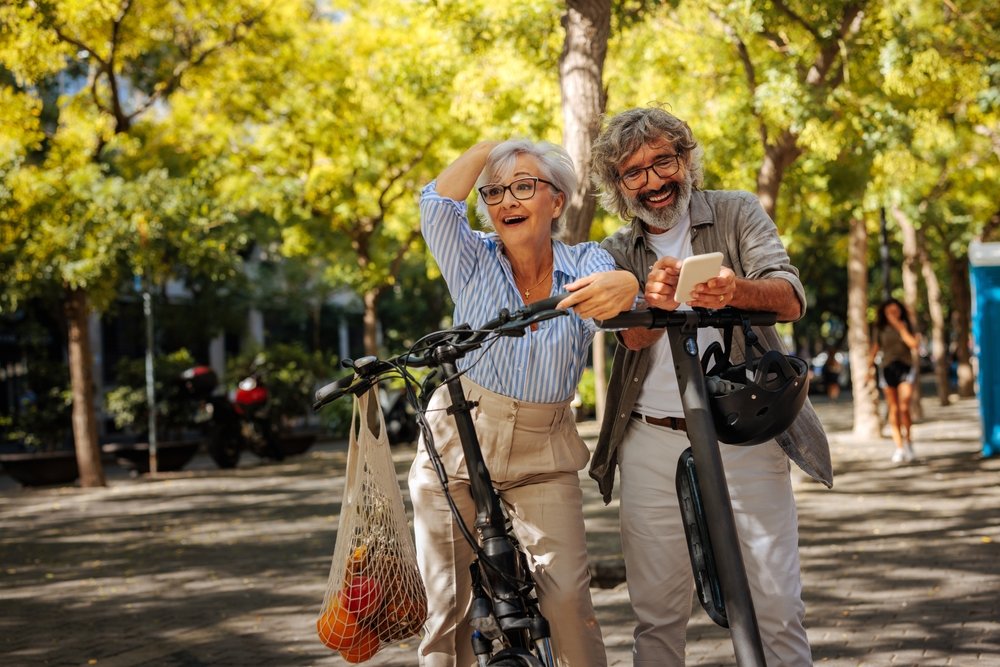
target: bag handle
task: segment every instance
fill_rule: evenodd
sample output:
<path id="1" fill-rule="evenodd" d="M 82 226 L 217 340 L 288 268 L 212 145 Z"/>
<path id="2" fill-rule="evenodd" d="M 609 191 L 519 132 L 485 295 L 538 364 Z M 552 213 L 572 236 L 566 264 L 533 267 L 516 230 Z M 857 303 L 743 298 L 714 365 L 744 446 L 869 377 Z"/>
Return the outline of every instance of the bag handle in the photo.
<path id="1" fill-rule="evenodd" d="M 384 417 L 376 393 L 377 389 L 373 388 L 354 399 L 349 439 L 346 469 L 346 478 L 350 480 L 359 478 L 365 466 L 365 462 L 368 456 L 361 443 L 366 443 L 368 449 L 375 447 L 388 446 Z M 353 502 L 358 489 L 345 487 L 343 506 L 346 507 Z"/>

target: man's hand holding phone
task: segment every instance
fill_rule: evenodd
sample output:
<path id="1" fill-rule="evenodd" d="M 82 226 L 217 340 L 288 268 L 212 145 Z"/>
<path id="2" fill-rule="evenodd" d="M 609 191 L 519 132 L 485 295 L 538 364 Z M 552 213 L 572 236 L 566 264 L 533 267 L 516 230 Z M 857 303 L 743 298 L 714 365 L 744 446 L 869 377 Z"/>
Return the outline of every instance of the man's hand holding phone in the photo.
<path id="1" fill-rule="evenodd" d="M 682 303 L 687 303 L 693 307 L 716 309 L 723 307 L 731 302 L 735 289 L 735 275 L 731 269 L 721 266 L 723 255 L 717 252 L 693 256 L 682 260 L 672 257 L 663 257 L 652 266 L 648 277 L 644 296 L 650 306 L 667 310 L 674 310 Z"/>

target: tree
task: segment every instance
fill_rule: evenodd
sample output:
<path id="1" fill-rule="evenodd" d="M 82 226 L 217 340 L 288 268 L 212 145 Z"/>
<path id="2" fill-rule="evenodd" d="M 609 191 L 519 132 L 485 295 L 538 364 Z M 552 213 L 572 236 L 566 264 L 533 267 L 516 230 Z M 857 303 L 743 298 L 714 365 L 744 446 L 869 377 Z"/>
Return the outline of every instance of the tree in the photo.
<path id="1" fill-rule="evenodd" d="M 271 194 L 245 203 L 272 221 L 271 235 L 258 240 L 283 258 L 310 264 L 313 282 L 320 295 L 342 286 L 352 288 L 364 302 L 364 346 L 367 354 L 378 354 L 378 313 L 381 296 L 393 286 L 406 260 L 422 252 L 416 204 L 419 187 L 431 179 L 441 163 L 440 153 L 470 134 L 451 112 L 454 98 L 452 83 L 461 60 L 435 28 L 429 12 L 410 7 L 410 12 L 386 3 L 368 7 L 361 3 L 329 16 L 320 16 L 302 27 L 294 45 L 275 56 L 268 69 L 281 73 L 278 88 L 265 76 L 223 94 L 235 101 L 227 110 L 235 119 L 248 118 L 254 127 L 241 158 L 244 172 L 262 177 Z"/>
<path id="2" fill-rule="evenodd" d="M 590 179 L 591 146 L 598 135 L 606 99 L 603 84 L 603 69 L 610 29 L 611 9 L 609 0 L 569 0 L 562 21 L 565 32 L 565 40 L 559 63 L 563 124 L 563 142 L 577 169 L 579 180 L 576 192 L 570 193 L 564 217 L 564 239 L 571 244 L 588 240 L 590 228 L 596 206 L 596 194 Z"/>
<path id="3" fill-rule="evenodd" d="M 3 80 L 3 97 L 14 101 L 19 121 L 3 141 L 19 148 L 3 175 L 6 194 L 12 205 L 4 207 L 3 221 L 13 242 L 7 255 L 13 268 L 4 278 L 4 309 L 14 309 L 28 296 L 57 287 L 62 291 L 68 326 L 74 433 L 82 486 L 103 485 L 93 400 L 92 359 L 88 329 L 89 314 L 110 304 L 123 278 L 173 264 L 165 259 L 211 254 L 201 234 L 164 234 L 171 224 L 191 225 L 202 232 L 219 223 L 214 206 L 185 197 L 196 190 L 199 176 L 174 178 L 152 152 L 143 150 L 155 131 L 147 130 L 185 85 L 191 73 L 208 67 L 245 40 L 266 13 L 267 2 L 192 3 L 121 0 L 117 3 L 41 2 L 0 8 L 0 64 L 10 75 Z M 220 252 L 213 259 L 222 259 L 232 253 Z"/>

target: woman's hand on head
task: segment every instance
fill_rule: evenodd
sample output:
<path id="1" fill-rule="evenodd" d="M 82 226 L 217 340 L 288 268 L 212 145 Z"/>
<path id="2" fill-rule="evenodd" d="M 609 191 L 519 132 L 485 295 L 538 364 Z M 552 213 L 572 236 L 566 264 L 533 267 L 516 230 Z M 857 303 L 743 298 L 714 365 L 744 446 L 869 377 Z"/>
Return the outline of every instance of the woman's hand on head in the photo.
<path id="1" fill-rule="evenodd" d="M 596 273 L 586 276 L 566 285 L 566 289 L 572 293 L 558 304 L 558 308 L 571 308 L 579 317 L 587 319 L 607 319 L 632 308 L 639 290 L 637 278 L 629 272 L 620 270 Z"/>
<path id="2" fill-rule="evenodd" d="M 490 153 L 501 142 L 495 141 L 481 141 L 468 149 L 437 176 L 437 190 L 440 195 L 459 201 L 463 201 L 469 196 L 487 161 Z"/>

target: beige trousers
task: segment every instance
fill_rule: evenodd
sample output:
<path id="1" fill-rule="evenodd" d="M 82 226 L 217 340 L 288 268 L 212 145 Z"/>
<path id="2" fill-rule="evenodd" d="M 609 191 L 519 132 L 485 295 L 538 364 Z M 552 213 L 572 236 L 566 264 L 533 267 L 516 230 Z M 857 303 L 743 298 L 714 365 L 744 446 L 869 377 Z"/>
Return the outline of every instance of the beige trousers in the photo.
<path id="1" fill-rule="evenodd" d="M 686 433 L 631 419 L 619 455 L 621 478 L 621 531 L 630 600 L 637 619 L 633 657 L 633 667 L 679 667 L 685 664 L 686 632 L 692 606 L 694 583 L 675 485 L 676 465 L 680 454 L 690 446 Z M 811 651 L 804 625 L 796 507 L 790 480 L 788 458 L 774 440 L 753 446 L 719 445 L 740 543 L 768 667 L 804 667 L 812 664 Z M 726 545 L 712 545 L 719 550 Z"/>
<path id="2" fill-rule="evenodd" d="M 510 515 L 515 535 L 527 554 L 528 564 L 536 584 L 541 610 L 551 625 L 553 646 L 560 665 L 568 667 L 607 665 L 602 636 L 592 605 L 579 474 L 590 454 L 577 432 L 568 402 L 555 404 L 528 403 L 501 396 L 463 379 L 468 400 L 479 403 L 472 413 L 482 451 L 495 486 Z M 409 475 L 418 561 L 429 599 L 428 617 L 419 650 L 419 664 L 429 667 L 468 667 L 476 664 L 467 617 L 471 603 L 471 580 L 469 570 L 474 555 L 454 521 L 422 440 Z M 474 533 L 475 510 L 454 418 L 443 410 L 451 403 L 446 387 L 441 387 L 432 398 L 428 416 L 435 444 L 450 478 L 449 489 L 466 523 Z"/>

